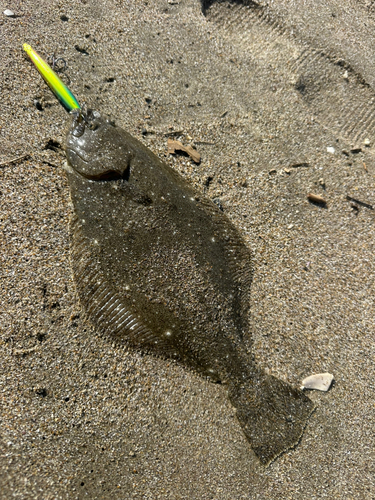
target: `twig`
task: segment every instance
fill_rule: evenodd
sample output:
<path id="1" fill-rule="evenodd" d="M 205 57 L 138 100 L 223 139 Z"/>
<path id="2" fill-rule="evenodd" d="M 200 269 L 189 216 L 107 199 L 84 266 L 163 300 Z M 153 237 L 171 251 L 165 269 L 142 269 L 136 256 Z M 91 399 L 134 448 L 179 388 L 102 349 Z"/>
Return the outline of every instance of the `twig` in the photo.
<path id="1" fill-rule="evenodd" d="M 173 131 L 164 133 L 162 134 L 166 137 L 179 136 L 184 134 L 183 130 L 179 130 L 177 131 Z"/>
<path id="2" fill-rule="evenodd" d="M 28 153 L 21 156 L 8 160 L 4 161 L 5 162 L 0 163 L 0 167 L 13 163 L 20 160 L 28 157 L 31 156 L 31 153 Z"/>
<path id="3" fill-rule="evenodd" d="M 373 206 L 367 203 L 363 202 L 348 195 L 347 194 L 346 198 L 349 202 L 350 201 L 354 202 L 369 209 L 373 210 L 374 208 Z"/>
<path id="4" fill-rule="evenodd" d="M 201 159 L 200 154 L 194 149 L 190 146 L 185 146 L 179 141 L 168 138 L 167 142 L 168 148 L 167 154 L 175 154 L 177 150 L 178 151 L 182 151 L 189 155 L 195 163 L 199 164 Z"/>

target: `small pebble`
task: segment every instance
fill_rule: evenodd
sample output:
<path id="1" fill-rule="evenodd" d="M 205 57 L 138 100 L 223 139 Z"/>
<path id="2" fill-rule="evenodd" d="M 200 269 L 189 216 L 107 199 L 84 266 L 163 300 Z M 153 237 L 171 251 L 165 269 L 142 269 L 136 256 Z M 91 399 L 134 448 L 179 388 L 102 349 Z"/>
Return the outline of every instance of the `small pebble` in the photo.
<path id="1" fill-rule="evenodd" d="M 307 198 L 310 202 L 322 205 L 326 205 L 326 200 L 322 197 L 318 195 L 312 194 L 314 193 L 309 193 L 307 196 Z"/>
<path id="2" fill-rule="evenodd" d="M 14 12 L 8 9 L 7 9 L 2 13 L 6 16 L 9 17 L 13 17 L 15 16 Z"/>
<path id="3" fill-rule="evenodd" d="M 371 143 L 369 138 L 365 138 L 363 142 L 364 146 L 369 147 Z"/>
<path id="4" fill-rule="evenodd" d="M 333 154 L 335 153 L 335 148 L 333 147 L 327 147 L 327 152 Z"/>
<path id="5" fill-rule="evenodd" d="M 329 373 L 323 373 L 319 374 L 315 374 L 305 378 L 302 382 L 301 390 L 306 389 L 323 391 L 325 392 L 329 390 L 334 379 L 333 375 Z"/>

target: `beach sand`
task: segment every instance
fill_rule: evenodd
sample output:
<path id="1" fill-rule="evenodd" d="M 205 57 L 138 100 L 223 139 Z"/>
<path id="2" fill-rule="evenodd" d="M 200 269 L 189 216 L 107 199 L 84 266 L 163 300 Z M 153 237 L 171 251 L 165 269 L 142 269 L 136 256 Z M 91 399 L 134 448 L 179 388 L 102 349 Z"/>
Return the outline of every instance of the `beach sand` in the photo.
<path id="1" fill-rule="evenodd" d="M 0 15 L 0 127 L 1 359 L 0 497 L 26 499 L 189 499 L 210 500 L 271 499 L 375 499 L 374 350 L 375 314 L 374 300 L 375 144 L 375 2 L 340 0 L 293 2 L 285 0 L 223 3 L 194 0 L 30 1 L 2 2 L 15 16 Z M 68 116 L 22 51 L 25 41 L 44 57 L 64 58 L 67 67 L 61 74 L 79 100 L 107 114 L 188 179 L 199 192 L 220 203 L 253 252 L 252 329 L 249 333 L 255 358 L 263 369 L 297 387 L 307 375 L 328 371 L 336 378 L 330 392 L 308 392 L 317 407 L 299 444 L 265 468 L 258 462 L 240 427 L 223 385 L 214 384 L 176 363 L 137 352 L 97 333 L 81 311 L 70 266 L 69 219 L 72 209 L 67 181 L 62 166 L 66 158 L 62 149 Z M 187 156 L 166 154 L 168 136 L 195 146 L 203 158 L 198 166 Z M 324 197 L 326 206 L 309 203 L 309 192 Z"/>

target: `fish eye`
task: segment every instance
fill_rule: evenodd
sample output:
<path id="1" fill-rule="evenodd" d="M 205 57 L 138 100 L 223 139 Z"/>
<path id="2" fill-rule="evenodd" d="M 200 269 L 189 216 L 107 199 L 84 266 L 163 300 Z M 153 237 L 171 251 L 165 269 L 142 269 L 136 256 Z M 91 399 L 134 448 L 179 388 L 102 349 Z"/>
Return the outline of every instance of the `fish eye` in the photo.
<path id="1" fill-rule="evenodd" d="M 95 121 L 88 123 L 88 127 L 89 129 L 94 131 L 95 130 L 98 128 L 100 124 L 96 121 Z"/>
<path id="2" fill-rule="evenodd" d="M 85 130 L 85 117 L 81 110 L 79 109 L 76 109 L 72 110 L 70 114 L 71 114 L 73 118 L 71 126 L 71 132 L 73 136 L 78 137 L 82 136 Z"/>
<path id="3" fill-rule="evenodd" d="M 89 109 L 88 109 L 86 114 L 84 117 L 85 121 L 87 125 L 90 130 L 95 130 L 99 127 L 101 122 L 100 120 L 101 116 L 99 112 L 95 110 Z"/>

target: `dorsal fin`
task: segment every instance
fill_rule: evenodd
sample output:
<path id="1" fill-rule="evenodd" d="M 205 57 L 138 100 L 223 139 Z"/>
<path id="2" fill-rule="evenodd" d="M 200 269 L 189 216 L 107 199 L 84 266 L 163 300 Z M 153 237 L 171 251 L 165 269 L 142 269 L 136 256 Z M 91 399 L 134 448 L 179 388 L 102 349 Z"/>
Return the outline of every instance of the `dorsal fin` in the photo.
<path id="1" fill-rule="evenodd" d="M 228 263 L 231 268 L 232 275 L 241 289 L 241 307 L 242 317 L 248 314 L 250 299 L 250 287 L 253 274 L 251 254 L 250 250 L 246 245 L 244 241 L 234 226 L 218 207 L 208 198 L 203 197 L 198 199 L 198 203 L 211 218 L 213 222 L 217 225 L 218 230 L 224 238 L 225 245 L 227 249 L 227 253 Z"/>

